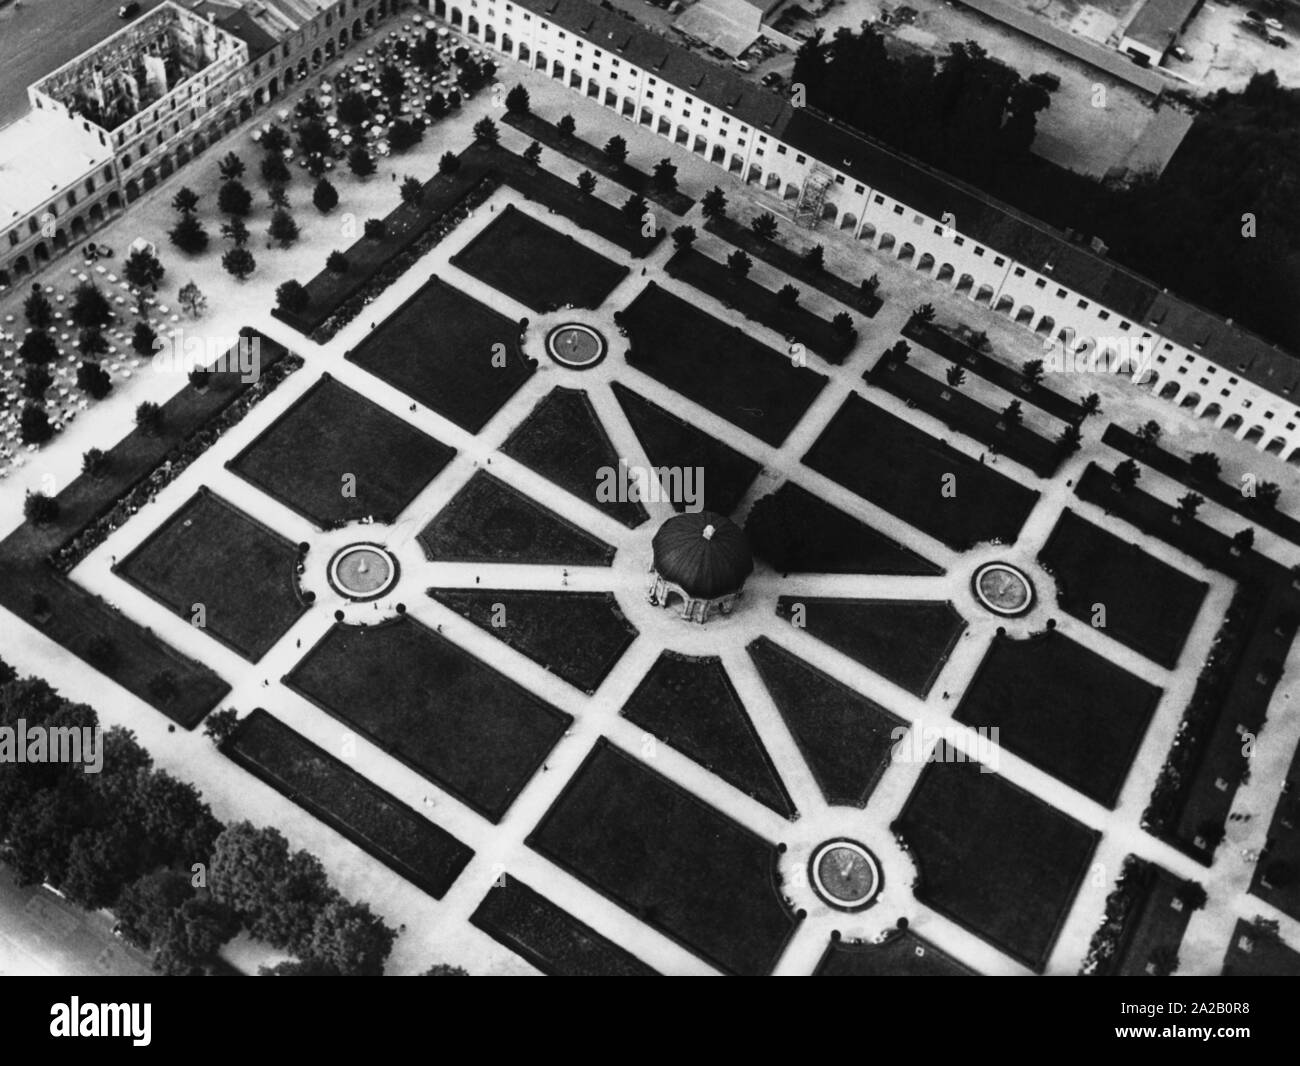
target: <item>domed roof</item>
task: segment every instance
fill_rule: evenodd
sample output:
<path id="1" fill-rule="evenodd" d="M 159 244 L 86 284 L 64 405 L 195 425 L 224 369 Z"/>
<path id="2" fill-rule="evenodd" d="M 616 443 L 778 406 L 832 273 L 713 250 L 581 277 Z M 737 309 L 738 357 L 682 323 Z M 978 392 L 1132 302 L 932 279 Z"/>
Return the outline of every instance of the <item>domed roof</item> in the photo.
<path id="1" fill-rule="evenodd" d="M 710 511 L 683 513 L 668 519 L 655 534 L 652 543 L 655 570 L 663 579 L 678 584 L 691 597 L 710 599 L 739 590 L 753 569 L 753 559 L 743 531 L 727 517 Z"/>

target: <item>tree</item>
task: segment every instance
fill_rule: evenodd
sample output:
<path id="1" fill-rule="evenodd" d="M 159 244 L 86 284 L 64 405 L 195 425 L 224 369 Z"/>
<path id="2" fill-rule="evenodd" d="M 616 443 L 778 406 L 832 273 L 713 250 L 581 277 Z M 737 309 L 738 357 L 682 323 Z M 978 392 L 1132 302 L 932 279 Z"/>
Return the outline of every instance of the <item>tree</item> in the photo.
<path id="1" fill-rule="evenodd" d="M 1180 517 L 1188 521 L 1193 520 L 1204 501 L 1203 497 L 1193 492 L 1189 492 L 1181 497 L 1178 502 L 1178 513 Z"/>
<path id="2" fill-rule="evenodd" d="M 576 122 L 571 114 L 566 113 L 557 124 L 557 130 L 561 137 L 567 139 L 572 138 L 576 131 Z"/>
<path id="3" fill-rule="evenodd" d="M 222 255 L 222 266 L 230 274 L 241 282 L 247 280 L 256 269 L 256 262 L 252 253 L 246 247 L 238 246 L 227 251 Z"/>
<path id="4" fill-rule="evenodd" d="M 310 120 L 302 124 L 299 130 L 299 149 L 302 155 L 309 157 L 322 157 L 332 151 L 332 142 L 327 125 L 317 120 Z"/>
<path id="5" fill-rule="evenodd" d="M 291 215 L 283 209 L 278 209 L 273 212 L 268 230 L 269 235 L 282 249 L 290 247 L 298 238 L 300 234 L 299 228 Z"/>
<path id="6" fill-rule="evenodd" d="M 89 327 L 80 331 L 78 338 L 78 347 L 83 356 L 93 359 L 97 356 L 104 354 L 108 351 L 108 343 L 100 327 Z"/>
<path id="7" fill-rule="evenodd" d="M 26 335 L 18 350 L 19 356 L 26 365 L 45 365 L 55 360 L 60 354 L 57 345 L 51 336 L 42 330 L 36 330 Z"/>
<path id="8" fill-rule="evenodd" d="M 359 178 L 365 178 L 374 174 L 376 170 L 376 164 L 364 146 L 357 145 L 348 155 L 348 164 L 352 173 Z"/>
<path id="9" fill-rule="evenodd" d="M 202 223 L 192 215 L 184 215 L 169 232 L 169 240 L 184 253 L 192 255 L 200 254 L 206 250 L 209 241 L 209 237 Z"/>
<path id="10" fill-rule="evenodd" d="M 842 337 L 848 338 L 856 335 L 856 331 L 852 317 L 846 312 L 840 311 L 832 319 L 832 326 L 836 332 Z"/>
<path id="11" fill-rule="evenodd" d="M 969 344 L 975 351 L 980 352 L 986 350 L 989 346 L 989 338 L 986 331 L 981 330 L 972 334 L 969 340 Z"/>
<path id="12" fill-rule="evenodd" d="M 276 290 L 277 305 L 280 309 L 292 313 L 298 313 L 306 309 L 310 302 L 310 297 L 307 289 L 300 282 L 291 279 L 278 286 Z"/>
<path id="13" fill-rule="evenodd" d="M 277 154 L 284 152 L 290 145 L 290 136 L 279 124 L 272 124 L 269 129 L 264 132 L 260 142 L 261 147 L 268 153 Z"/>
<path id="14" fill-rule="evenodd" d="M 1255 506 L 1263 510 L 1270 510 L 1275 509 L 1280 498 L 1281 489 L 1278 484 L 1271 482 L 1261 482 L 1256 487 Z"/>
<path id="15" fill-rule="evenodd" d="M 321 214 L 327 214 L 339 204 L 339 196 L 335 186 L 322 176 L 317 182 L 313 190 L 312 199 L 313 204 Z"/>
<path id="16" fill-rule="evenodd" d="M 399 102 L 405 91 L 405 78 L 401 70 L 390 63 L 385 65 L 381 70 L 378 80 L 380 92 L 390 101 Z"/>
<path id="17" fill-rule="evenodd" d="M 366 220 L 363 230 L 365 238 L 376 240 L 381 240 L 386 236 L 387 230 L 386 222 L 382 219 L 373 218 Z"/>
<path id="18" fill-rule="evenodd" d="M 745 279 L 752 267 L 752 260 L 742 249 L 737 249 L 728 256 L 727 265 L 734 281 Z"/>
<path id="19" fill-rule="evenodd" d="M 1193 454 L 1189 459 L 1190 473 L 1197 479 L 1203 482 L 1213 482 L 1219 478 L 1221 471 L 1221 464 L 1217 455 L 1209 450 Z"/>
<path id="20" fill-rule="evenodd" d="M 867 278 L 863 279 L 860 286 L 863 295 L 870 298 L 876 296 L 880 285 L 880 280 L 878 274 L 874 274 Z"/>
<path id="21" fill-rule="evenodd" d="M 455 173 L 458 169 L 460 165 L 460 159 L 455 153 L 448 151 L 439 158 L 438 171 L 440 175 L 449 175 Z"/>
<path id="22" fill-rule="evenodd" d="M 83 282 L 75 289 L 70 315 L 73 322 L 77 327 L 105 326 L 112 316 L 112 308 L 104 294 L 91 282 Z"/>
<path id="23" fill-rule="evenodd" d="M 187 186 L 182 186 L 172 198 L 172 207 L 183 215 L 193 214 L 197 209 L 199 198 L 197 194 Z"/>
<path id="24" fill-rule="evenodd" d="M 92 478 L 100 478 L 111 468 L 107 453 L 98 448 L 90 448 L 83 454 L 82 465 L 82 472 Z"/>
<path id="25" fill-rule="evenodd" d="M 1239 553 L 1243 553 L 1247 551 L 1253 546 L 1254 540 L 1254 530 L 1248 527 L 1239 531 L 1233 535 L 1231 543 L 1235 552 Z"/>
<path id="26" fill-rule="evenodd" d="M 420 976 L 469 976 L 468 972 L 462 968 L 446 964 L 435 964 L 426 971 Z"/>
<path id="27" fill-rule="evenodd" d="M 260 166 L 260 173 L 263 180 L 267 185 L 286 184 L 291 181 L 292 175 L 283 157 L 278 153 L 268 153 L 263 159 Z"/>
<path id="28" fill-rule="evenodd" d="M 1031 385 L 1037 385 L 1043 380 L 1045 365 L 1043 359 L 1033 359 L 1025 362 L 1022 366 L 1021 371 L 1021 375 L 1025 381 Z"/>
<path id="29" fill-rule="evenodd" d="M 24 315 L 29 326 L 39 331 L 48 329 L 53 320 L 53 308 L 39 283 L 33 285 L 32 290 L 24 302 Z"/>
<path id="30" fill-rule="evenodd" d="M 534 139 L 523 152 L 523 157 L 527 163 L 535 167 L 539 165 L 542 153 L 542 146 Z"/>
<path id="31" fill-rule="evenodd" d="M 948 368 L 945 376 L 948 385 L 954 388 L 958 388 L 965 382 L 965 372 L 960 366 L 953 365 Z"/>
<path id="32" fill-rule="evenodd" d="M 423 194 L 423 185 L 418 178 L 407 176 L 400 185 L 400 197 L 403 203 L 414 206 L 420 204 Z"/>
<path id="33" fill-rule="evenodd" d="M 113 387 L 110 375 L 100 364 L 90 361 L 85 361 L 79 365 L 77 373 L 77 386 L 93 399 L 98 400 L 102 399 L 110 393 Z"/>
<path id="34" fill-rule="evenodd" d="M 26 494 L 24 501 L 24 517 L 29 521 L 37 525 L 47 525 L 57 520 L 60 512 L 58 501 L 53 497 L 40 492 L 30 492 Z"/>
<path id="35" fill-rule="evenodd" d="M 106 634 L 100 633 L 92 637 L 87 645 L 87 655 L 90 661 L 102 671 L 111 671 L 119 660 L 118 648 L 113 639 Z"/>
<path id="36" fill-rule="evenodd" d="M 623 136 L 615 135 L 608 140 L 603 148 L 603 152 L 607 160 L 616 165 L 621 165 L 626 162 L 628 155 L 628 146 Z"/>
<path id="37" fill-rule="evenodd" d="M 473 134 L 476 143 L 487 146 L 496 146 L 499 142 L 499 132 L 494 122 L 488 118 L 483 118 L 476 123 L 473 128 Z"/>
<path id="38" fill-rule="evenodd" d="M 901 366 L 907 363 L 909 357 L 910 347 L 906 341 L 899 340 L 885 352 L 884 357 L 888 362 Z"/>
<path id="39" fill-rule="evenodd" d="M 381 976 L 396 934 L 363 903 L 354 903 L 336 897 L 316 916 L 307 950 L 308 956 L 324 963 L 344 976 Z"/>
<path id="40" fill-rule="evenodd" d="M 148 288 L 156 290 L 165 274 L 165 269 L 155 255 L 148 248 L 137 248 L 130 253 L 124 264 L 123 273 L 127 281 L 138 289 Z"/>
<path id="41" fill-rule="evenodd" d="M 345 274 L 349 268 L 349 263 L 347 257 L 341 251 L 335 250 L 328 254 L 326 261 L 326 268 L 331 272 L 338 275 Z"/>
<path id="42" fill-rule="evenodd" d="M 137 407 L 135 414 L 136 425 L 145 433 L 150 436 L 158 436 L 163 427 L 163 414 L 162 409 L 157 403 L 150 401 L 143 401 Z"/>
<path id="43" fill-rule="evenodd" d="M 914 308 L 909 318 L 909 324 L 927 324 L 933 322 L 935 315 L 935 310 L 932 304 L 928 303 L 924 303 Z"/>
<path id="44" fill-rule="evenodd" d="M 222 183 L 218 193 L 218 207 L 222 213 L 238 218 L 244 218 L 251 212 L 253 203 L 252 193 L 242 182 L 233 179 Z"/>
<path id="45" fill-rule="evenodd" d="M 224 708 L 208 715 L 204 723 L 204 733 L 217 747 L 222 745 L 233 736 L 239 725 L 239 714 L 234 708 Z"/>
<path id="46" fill-rule="evenodd" d="M 626 200 L 621 209 L 626 220 L 632 225 L 640 225 L 644 222 L 650 207 L 645 198 L 633 192 Z"/>
<path id="47" fill-rule="evenodd" d="M 245 172 L 245 165 L 240 157 L 231 151 L 218 162 L 219 175 L 226 181 L 234 181 L 242 177 Z"/>
<path id="48" fill-rule="evenodd" d="M 371 109 L 367 98 L 355 90 L 346 93 L 340 98 L 337 109 L 339 121 L 349 126 L 358 126 L 367 121 L 371 113 Z"/>
<path id="49" fill-rule="evenodd" d="M 1085 417 L 1089 417 L 1095 415 L 1100 414 L 1102 410 L 1100 394 L 1092 392 L 1081 398 L 1081 404 Z"/>
<path id="50" fill-rule="evenodd" d="M 178 301 L 185 310 L 193 317 L 197 318 L 206 309 L 207 301 L 206 297 L 197 286 L 195 282 L 191 280 L 178 291 Z"/>
<path id="51" fill-rule="evenodd" d="M 1002 411 L 1002 420 L 1007 426 L 1012 428 L 1019 427 L 1023 421 L 1023 412 L 1021 402 L 1017 399 L 1012 399 Z"/>
<path id="52" fill-rule="evenodd" d="M 388 130 L 387 140 L 391 150 L 398 153 L 407 152 L 422 140 L 423 132 L 423 125 L 417 125 L 404 119 L 398 119 L 391 124 Z"/>
<path id="53" fill-rule="evenodd" d="M 779 305 L 787 309 L 793 309 L 797 307 L 799 302 L 800 294 L 799 290 L 792 284 L 787 283 L 778 291 L 777 296 Z"/>
<path id="54" fill-rule="evenodd" d="M 147 321 L 142 320 L 137 322 L 134 328 L 132 340 L 132 348 L 139 355 L 148 355 L 155 352 L 157 343 L 157 333 Z"/>
<path id="55" fill-rule="evenodd" d="M 1140 427 L 1137 434 L 1139 440 L 1142 446 L 1146 448 L 1151 448 L 1158 444 L 1162 431 L 1160 426 L 1155 420 L 1149 420 Z"/>
<path id="56" fill-rule="evenodd" d="M 765 211 L 751 219 L 751 230 L 761 239 L 770 241 L 775 238 L 778 231 L 778 225 L 775 217 L 771 212 Z"/>
<path id="57" fill-rule="evenodd" d="M 1134 460 L 1127 458 L 1118 463 L 1114 470 L 1114 483 L 1123 491 L 1128 491 L 1135 487 L 1141 475 L 1140 469 Z"/>
<path id="58" fill-rule="evenodd" d="M 241 218 L 235 217 L 228 222 L 223 224 L 221 232 L 223 237 L 232 241 L 237 248 L 242 248 L 251 238 L 250 232 Z"/>
<path id="59" fill-rule="evenodd" d="M 824 259 L 825 251 L 823 245 L 819 244 L 813 247 L 804 255 L 802 260 L 803 264 L 808 270 L 818 272 L 824 270 Z"/>
<path id="60" fill-rule="evenodd" d="M 268 199 L 272 208 L 287 208 L 290 204 L 287 188 L 283 183 L 273 183 L 268 190 Z"/>
<path id="61" fill-rule="evenodd" d="M 436 120 L 444 116 L 448 110 L 448 104 L 446 96 L 441 91 L 432 93 L 426 100 L 425 105 L 425 112 L 432 118 Z"/>
<path id="62" fill-rule="evenodd" d="M 656 163 L 653 169 L 652 180 L 655 188 L 662 192 L 671 193 L 677 190 L 677 168 L 668 157 L 664 157 Z"/>
<path id="63" fill-rule="evenodd" d="M 530 100 L 528 92 L 521 84 L 517 84 L 505 96 L 505 105 L 508 113 L 515 115 L 524 115 L 530 113 Z"/>
<path id="64" fill-rule="evenodd" d="M 593 195 L 597 185 L 596 177 L 588 170 L 584 170 L 577 178 L 577 183 L 578 187 L 583 194 L 587 196 Z"/>
<path id="65" fill-rule="evenodd" d="M 53 376 L 45 364 L 29 364 L 24 371 L 22 379 L 22 394 L 27 398 L 38 401 L 43 400 L 48 389 L 53 382 Z"/>
<path id="66" fill-rule="evenodd" d="M 1152 951 L 1149 960 L 1153 968 L 1153 976 L 1169 976 L 1177 969 L 1179 962 L 1176 948 L 1165 944 L 1156 946 Z"/>
<path id="67" fill-rule="evenodd" d="M 705 218 L 711 220 L 725 218 L 727 203 L 726 196 L 719 186 L 715 186 L 702 198 L 702 212 Z"/>
<path id="68" fill-rule="evenodd" d="M 697 238 L 696 230 L 690 225 L 683 224 L 675 228 L 672 232 L 672 239 L 676 249 L 680 251 L 689 249 Z"/>
<path id="69" fill-rule="evenodd" d="M 53 427 L 43 406 L 33 401 L 24 404 L 20 417 L 20 438 L 24 444 L 40 444 L 46 442 L 52 437 L 54 432 Z"/>

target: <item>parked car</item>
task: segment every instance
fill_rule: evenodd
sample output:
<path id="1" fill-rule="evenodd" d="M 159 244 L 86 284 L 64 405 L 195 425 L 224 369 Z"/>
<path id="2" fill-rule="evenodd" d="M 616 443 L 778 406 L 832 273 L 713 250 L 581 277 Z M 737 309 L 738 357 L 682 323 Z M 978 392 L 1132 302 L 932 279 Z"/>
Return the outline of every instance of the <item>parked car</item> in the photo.
<path id="1" fill-rule="evenodd" d="M 1030 76 L 1028 80 L 1030 83 L 1043 88 L 1049 91 L 1055 91 L 1059 89 L 1061 85 L 1060 79 L 1057 75 L 1047 72 L 1041 72 Z"/>
<path id="2" fill-rule="evenodd" d="M 1285 49 L 1289 47 L 1289 43 L 1286 38 L 1278 35 L 1270 35 L 1267 39 L 1268 44 L 1281 49 Z"/>
<path id="3" fill-rule="evenodd" d="M 1266 27 L 1276 32 L 1284 29 L 1283 25 L 1277 18 L 1265 18 L 1264 23 Z"/>
<path id="4" fill-rule="evenodd" d="M 1251 10 L 1246 11 L 1246 18 L 1252 21 L 1262 23 L 1265 21 L 1265 17 L 1257 11 Z"/>
<path id="5" fill-rule="evenodd" d="M 141 5 L 135 0 L 130 0 L 132 1 L 122 5 L 118 9 L 117 14 L 120 19 L 128 19 L 138 14 L 141 9 Z"/>
<path id="6" fill-rule="evenodd" d="M 763 76 L 760 83 L 769 88 L 780 88 L 784 83 L 784 79 L 782 75 L 776 71 L 772 71 Z"/>
<path id="7" fill-rule="evenodd" d="M 748 72 L 752 70 L 751 64 L 745 60 L 737 59 L 732 61 L 732 65 L 734 68 L 743 72 Z"/>
<path id="8" fill-rule="evenodd" d="M 1192 58 L 1189 52 L 1180 46 L 1176 46 L 1171 49 L 1170 54 L 1176 59 L 1183 62 L 1188 62 Z"/>

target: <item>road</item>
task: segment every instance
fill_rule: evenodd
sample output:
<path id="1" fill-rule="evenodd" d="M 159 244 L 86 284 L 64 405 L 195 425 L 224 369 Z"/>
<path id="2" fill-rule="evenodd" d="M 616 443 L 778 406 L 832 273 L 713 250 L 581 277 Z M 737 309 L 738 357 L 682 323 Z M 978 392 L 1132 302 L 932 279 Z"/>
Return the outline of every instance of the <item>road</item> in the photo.
<path id="1" fill-rule="evenodd" d="M 126 24 L 116 16 L 121 0 L 16 0 L 0 9 L 0 128 L 19 118 L 28 110 L 26 90 L 29 85 L 109 36 Z M 141 0 L 141 14 L 158 6 L 163 0 Z"/>
<path id="2" fill-rule="evenodd" d="M 0 976 L 143 976 L 151 973 L 146 956 L 128 947 L 112 935 L 110 922 L 103 914 L 86 912 L 39 886 L 17 887 L 8 868 L 0 865 Z"/>

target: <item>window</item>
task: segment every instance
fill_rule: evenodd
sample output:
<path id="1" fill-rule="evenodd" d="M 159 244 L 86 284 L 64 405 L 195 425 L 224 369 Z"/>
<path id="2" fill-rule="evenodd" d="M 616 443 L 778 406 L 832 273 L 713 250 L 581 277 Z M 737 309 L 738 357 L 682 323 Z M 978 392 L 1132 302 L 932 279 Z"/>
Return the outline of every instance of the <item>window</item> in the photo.
<path id="1" fill-rule="evenodd" d="M 1131 328 L 1131 323 L 1124 321 L 1120 321 L 1119 328 L 1126 331 Z"/>
<path id="2" fill-rule="evenodd" d="M 567 39 L 567 34 L 563 31 L 558 32 L 558 38 L 561 40 Z M 491 13 L 491 11 L 488 12 Z"/>
<path id="3" fill-rule="evenodd" d="M 904 212 L 902 205 L 895 205 L 893 209 L 893 213 L 901 216 Z"/>
<path id="4" fill-rule="evenodd" d="M 646 99 L 654 99 L 654 92 L 649 90 L 644 94 Z"/>
<path id="5" fill-rule="evenodd" d="M 1166 361 L 1166 357 L 1162 355 L 1157 357 L 1157 364 L 1164 364 Z"/>
<path id="6" fill-rule="evenodd" d="M 648 80 L 648 85 L 655 86 L 657 83 L 656 79 L 651 76 Z"/>
<path id="7" fill-rule="evenodd" d="M 1063 289 L 1057 289 L 1055 294 L 1058 299 L 1064 299 L 1067 295 L 1067 291 Z"/>
<path id="8" fill-rule="evenodd" d="M 878 194 L 874 196 L 874 203 L 878 205 L 883 205 L 885 202 L 885 198 L 881 195 Z"/>
<path id="9" fill-rule="evenodd" d="M 702 119 L 700 124 L 702 128 L 708 128 L 709 124 L 708 120 Z"/>
<path id="10" fill-rule="evenodd" d="M 1040 289 L 1046 288 L 1046 283 L 1045 279 L 1040 278 L 1035 280 L 1035 286 Z"/>
<path id="11" fill-rule="evenodd" d="M 933 234 L 942 236 L 944 232 L 944 227 L 940 225 L 936 225 L 933 229 Z"/>
<path id="12" fill-rule="evenodd" d="M 778 145 L 775 152 L 779 155 L 787 155 L 787 147 L 784 145 Z"/>
<path id="13" fill-rule="evenodd" d="M 845 185 L 845 178 L 841 175 L 837 175 L 835 178 L 835 183 L 839 185 Z"/>
<path id="14" fill-rule="evenodd" d="M 729 117 L 724 115 L 721 119 L 721 122 L 723 126 L 729 125 L 730 121 Z"/>
<path id="15" fill-rule="evenodd" d="M 765 154 L 765 149 L 761 148 L 756 148 L 755 153 L 756 157 L 763 157 Z"/>
<path id="16" fill-rule="evenodd" d="M 1099 319 L 1102 321 L 1108 321 L 1110 317 L 1110 313 L 1104 310 L 1100 310 L 1098 314 Z"/>
<path id="17" fill-rule="evenodd" d="M 1025 269 L 1017 267 L 1014 271 L 1014 277 L 1024 277 L 1026 273 Z"/>
<path id="18" fill-rule="evenodd" d="M 1223 397 L 1228 397 L 1230 394 L 1230 390 L 1225 388 L 1220 391 L 1220 395 Z"/>
<path id="19" fill-rule="evenodd" d="M 796 164 L 804 164 L 806 161 L 806 156 L 802 154 L 798 154 L 796 157 Z"/>
<path id="20" fill-rule="evenodd" d="M 959 247 L 964 245 L 965 241 L 963 237 L 957 235 L 954 239 L 954 244 Z"/>
<path id="21" fill-rule="evenodd" d="M 918 225 L 923 225 L 925 221 L 925 216 L 918 214 L 914 214 L 913 219 L 913 224 Z"/>
<path id="22" fill-rule="evenodd" d="M 19 237 L 16 231 L 10 231 L 8 236 L 11 247 L 17 246 L 19 242 Z"/>
<path id="23" fill-rule="evenodd" d="M 744 147 L 747 143 L 745 138 L 737 138 L 737 143 L 739 147 Z M 756 150 L 761 153 L 763 149 Z"/>
<path id="24" fill-rule="evenodd" d="M 620 65 L 620 61 L 615 58 L 611 60 L 611 66 L 614 68 L 618 68 Z"/>
<path id="25" fill-rule="evenodd" d="M 1006 261 L 1004 257 L 999 256 L 995 258 L 994 263 L 996 267 L 1000 267 L 1004 265 Z"/>
<path id="26" fill-rule="evenodd" d="M 985 254 L 985 249 L 977 246 L 974 250 L 974 254 L 978 257 L 983 257 Z"/>
<path id="27" fill-rule="evenodd" d="M 1229 377 L 1229 385 L 1234 385 L 1238 384 L 1238 379 L 1235 377 Z"/>
<path id="28" fill-rule="evenodd" d="M 1089 301 L 1083 299 L 1077 300 L 1077 307 L 1080 309 L 1087 309 L 1089 306 Z"/>
<path id="29" fill-rule="evenodd" d="M 706 105 L 703 109 L 703 113 L 707 115 L 712 113 L 712 108 Z"/>

